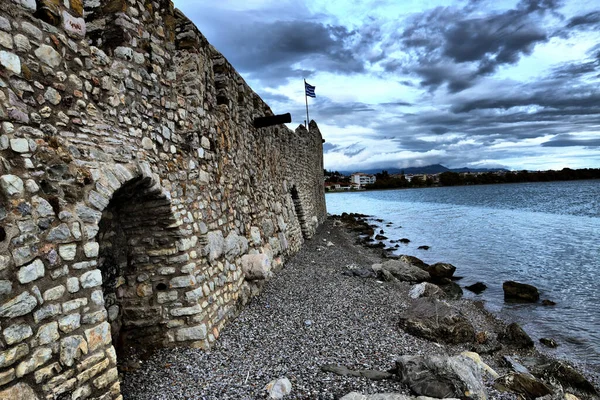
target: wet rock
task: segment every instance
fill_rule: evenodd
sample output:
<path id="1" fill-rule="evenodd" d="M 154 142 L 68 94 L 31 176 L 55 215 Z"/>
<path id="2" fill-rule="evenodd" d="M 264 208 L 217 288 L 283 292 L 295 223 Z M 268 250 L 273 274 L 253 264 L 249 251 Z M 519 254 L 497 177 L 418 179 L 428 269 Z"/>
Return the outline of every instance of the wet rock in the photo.
<path id="1" fill-rule="evenodd" d="M 556 360 L 552 360 L 547 363 L 540 364 L 530 367 L 532 374 L 540 378 L 547 379 L 551 377 L 559 381 L 563 385 L 574 389 L 578 389 L 591 394 L 598 395 L 598 391 L 590 381 L 586 377 L 569 365 L 561 361 Z"/>
<path id="2" fill-rule="evenodd" d="M 515 323 L 510 323 L 504 330 L 504 331 L 498 334 L 498 340 L 505 344 L 514 346 L 520 348 L 530 348 L 534 346 L 534 343 L 530 336 L 521 328 L 519 324 Z"/>
<path id="3" fill-rule="evenodd" d="M 497 379 L 494 384 L 495 388 L 501 391 L 510 391 L 521 395 L 530 400 L 547 395 L 552 393 L 551 388 L 532 375 L 524 373 L 512 372 Z"/>
<path id="4" fill-rule="evenodd" d="M 430 248 L 430 246 L 424 245 L 420 246 L 419 245 L 418 250 L 429 250 Z"/>
<path id="5" fill-rule="evenodd" d="M 399 242 L 405 244 L 411 243 L 410 242 L 410 240 L 406 238 L 403 238 L 399 239 Z"/>
<path id="6" fill-rule="evenodd" d="M 540 303 L 544 306 L 555 306 L 556 304 L 557 303 L 548 299 L 545 299 Z"/>
<path id="7" fill-rule="evenodd" d="M 461 314 L 459 310 L 446 304 L 445 302 L 428 298 L 419 298 L 412 303 L 401 318 L 399 324 L 402 329 L 413 335 L 437 342 L 455 344 L 460 343 L 473 342 L 475 338 L 475 332 L 471 323 Z"/>
<path id="8" fill-rule="evenodd" d="M 430 266 L 424 262 L 420 259 L 416 257 L 408 255 L 401 255 L 398 259 L 409 264 L 425 270 Z"/>
<path id="9" fill-rule="evenodd" d="M 477 365 L 471 358 L 460 355 L 455 357 L 435 356 L 402 356 L 396 362 L 396 372 L 401 383 L 405 384 L 418 395 L 440 398 L 447 398 L 451 397 L 487 400 L 487 394 L 482 382 L 482 378 Z"/>
<path id="10" fill-rule="evenodd" d="M 482 282 L 477 282 L 477 283 L 465 287 L 465 289 L 466 289 L 476 294 L 480 294 L 487 289 L 487 285 L 486 285 Z"/>
<path id="11" fill-rule="evenodd" d="M 517 361 L 512 357 L 505 355 L 502 358 L 503 362 L 510 368 L 515 372 L 520 373 L 527 374 L 531 374 L 529 370 L 524 366 Z"/>
<path id="12" fill-rule="evenodd" d="M 430 265 L 427 269 L 433 280 L 437 280 L 445 278 L 450 279 L 453 275 L 456 269 L 456 267 L 451 264 L 445 263 L 435 263 L 437 264 Z"/>
<path id="13" fill-rule="evenodd" d="M 372 269 L 379 278 L 388 281 L 393 281 L 395 280 L 413 282 L 421 282 L 429 279 L 431 275 L 419 268 L 398 260 L 385 261 L 383 264 L 373 264 Z"/>
<path id="14" fill-rule="evenodd" d="M 513 281 L 505 281 L 503 284 L 503 288 L 505 301 L 507 300 L 527 302 L 537 302 L 539 299 L 539 294 L 538 289 L 534 286 Z"/>
<path id="15" fill-rule="evenodd" d="M 386 236 L 382 235 L 376 235 L 375 238 L 375 240 L 384 240 L 389 239 Z"/>
<path id="16" fill-rule="evenodd" d="M 448 279 L 437 280 L 436 283 L 445 294 L 448 299 L 456 300 L 462 298 L 463 294 L 462 288 L 454 282 Z"/>
<path id="17" fill-rule="evenodd" d="M 426 282 L 422 282 L 422 283 L 412 286 L 409 292 L 409 296 L 413 299 L 416 299 L 422 297 L 429 297 L 439 299 L 445 296 L 444 292 L 436 285 L 431 283 Z"/>
<path id="18" fill-rule="evenodd" d="M 540 338 L 539 341 L 544 345 L 551 348 L 555 348 L 558 347 L 558 343 L 553 339 L 549 338 Z"/>

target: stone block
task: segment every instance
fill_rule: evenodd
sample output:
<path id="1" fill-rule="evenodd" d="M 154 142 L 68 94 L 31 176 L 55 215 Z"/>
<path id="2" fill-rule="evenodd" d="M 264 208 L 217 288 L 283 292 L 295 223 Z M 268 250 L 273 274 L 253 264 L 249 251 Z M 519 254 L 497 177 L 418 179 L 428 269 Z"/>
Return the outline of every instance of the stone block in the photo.
<path id="1" fill-rule="evenodd" d="M 86 256 L 86 257 L 91 258 L 96 257 L 98 256 L 99 248 L 99 243 L 95 242 L 89 242 L 84 245 L 84 252 Z"/>
<path id="2" fill-rule="evenodd" d="M 85 330 L 85 333 L 88 344 L 88 349 L 92 352 L 101 347 L 110 344 L 111 342 L 110 326 L 107 322 L 103 322 L 95 327 Z"/>
<path id="3" fill-rule="evenodd" d="M 34 342 L 36 346 L 45 345 L 54 342 L 59 339 L 58 326 L 58 322 L 51 322 L 40 326 L 35 337 L 35 341 Z"/>
<path id="4" fill-rule="evenodd" d="M 63 260 L 71 261 L 75 259 L 77 251 L 77 245 L 75 244 L 68 244 L 64 245 L 59 246 L 59 254 Z"/>
<path id="5" fill-rule="evenodd" d="M 184 276 L 181 276 L 175 277 L 170 280 L 170 288 L 182 288 L 194 286 L 196 285 L 196 278 L 192 275 L 188 275 Z"/>
<path id="6" fill-rule="evenodd" d="M 62 304 L 63 312 L 66 313 L 72 311 L 88 304 L 88 302 L 87 298 L 79 298 L 66 302 Z"/>
<path id="7" fill-rule="evenodd" d="M 75 17 L 65 10 L 62 10 L 62 17 L 63 27 L 66 31 L 67 35 L 75 39 L 80 39 L 85 37 L 86 29 L 86 24 L 84 19 Z"/>
<path id="8" fill-rule="evenodd" d="M 200 325 L 189 327 L 177 329 L 176 334 L 176 339 L 178 342 L 194 340 L 202 340 L 206 338 L 207 334 L 207 329 L 205 324 L 200 324 Z"/>
<path id="9" fill-rule="evenodd" d="M 15 139 L 11 139 L 10 142 L 10 146 L 12 150 L 18 153 L 27 153 L 30 151 L 29 146 L 28 140 L 23 138 L 17 138 Z"/>
<path id="10" fill-rule="evenodd" d="M 5 385 L 9 383 L 15 379 L 16 377 L 15 370 L 16 369 L 12 368 L 11 369 L 1 372 L 0 373 L 0 387 Z"/>
<path id="11" fill-rule="evenodd" d="M 242 270 L 247 280 L 263 280 L 268 278 L 272 275 L 271 268 L 271 261 L 266 254 L 247 254 L 241 257 L 241 262 Z"/>
<path id="12" fill-rule="evenodd" d="M 35 393 L 27 383 L 20 382 L 4 390 L 0 391 L 0 399 L 21 400 L 40 400 Z"/>
<path id="13" fill-rule="evenodd" d="M 22 362 L 17 366 L 16 371 L 16 377 L 20 378 L 34 371 L 43 365 L 47 362 L 52 358 L 52 350 L 49 348 L 39 348 L 35 350 L 30 358 Z"/>
<path id="14" fill-rule="evenodd" d="M 58 52 L 51 47 L 44 44 L 39 47 L 34 52 L 36 56 L 40 61 L 53 68 L 55 68 L 59 66 L 61 62 L 62 58 Z"/>
<path id="15" fill-rule="evenodd" d="M 19 75 L 21 74 L 21 62 L 19 56 L 11 52 L 0 50 L 0 66 L 13 73 Z"/>
<path id="16" fill-rule="evenodd" d="M 17 346 L 4 351 L 0 352 L 0 368 L 4 368 L 8 367 L 12 365 L 29 354 L 29 346 L 26 344 L 19 344 Z"/>
<path id="17" fill-rule="evenodd" d="M 67 291 L 70 293 L 75 293 L 79 291 L 79 279 L 75 277 L 71 277 L 67 279 Z"/>
<path id="18" fill-rule="evenodd" d="M 96 388 L 101 389 L 107 387 L 118 379 L 118 372 L 117 368 L 113 368 L 108 371 L 99 377 L 93 380 L 93 384 Z"/>
<path id="19" fill-rule="evenodd" d="M 41 321 L 61 314 L 61 306 L 58 304 L 49 304 L 42 307 L 34 312 L 34 320 L 37 324 Z"/>
<path id="20" fill-rule="evenodd" d="M 88 354 L 88 345 L 85 339 L 80 335 L 77 335 L 63 338 L 60 343 L 60 361 L 63 366 L 72 367 L 76 359 L 78 359 L 83 355 Z"/>
<path id="21" fill-rule="evenodd" d="M 2 331 L 4 338 L 6 342 L 9 346 L 23 341 L 27 339 L 33 335 L 33 332 L 30 326 L 25 324 L 14 324 L 9 326 Z"/>
<path id="22" fill-rule="evenodd" d="M 31 312 L 37 305 L 37 299 L 28 292 L 27 291 L 22 293 L 5 303 L 0 306 L 0 317 L 8 318 L 12 318 L 25 315 Z"/>
<path id="23" fill-rule="evenodd" d="M 179 316 L 185 316 L 197 314 L 201 312 L 202 312 L 202 307 L 201 309 L 200 305 L 196 304 L 195 306 L 189 307 L 175 308 L 171 310 L 171 315 L 178 317 Z"/>
<path id="24" fill-rule="evenodd" d="M 36 280 L 43 277 L 45 273 L 45 269 L 44 265 L 42 261 L 37 258 L 35 261 L 28 265 L 20 268 L 17 274 L 17 278 L 21 284 L 25 284 Z"/>
<path id="25" fill-rule="evenodd" d="M 60 330 L 64 333 L 69 333 L 79 328 L 81 324 L 80 319 L 81 321 L 81 314 L 75 313 L 59 318 L 58 322 L 58 326 Z"/>
<path id="26" fill-rule="evenodd" d="M 54 287 L 45 291 L 43 295 L 43 299 L 46 301 L 52 301 L 60 299 L 64 295 L 65 291 L 65 286 L 61 285 Z"/>
<path id="27" fill-rule="evenodd" d="M 0 177 L 0 187 L 4 193 L 8 197 L 19 197 L 23 196 L 24 192 L 24 185 L 22 180 L 18 176 L 14 175 L 7 174 Z"/>
<path id="28" fill-rule="evenodd" d="M 89 271 L 85 273 L 80 277 L 81 287 L 86 288 L 90 288 L 102 285 L 102 276 L 100 270 L 96 269 L 95 270 Z"/>
<path id="29" fill-rule="evenodd" d="M 204 250 L 205 253 L 208 257 L 209 261 L 213 261 L 220 257 L 223 253 L 224 249 L 224 240 L 223 235 L 221 231 L 213 231 L 207 233 L 206 237 L 207 243 Z"/>

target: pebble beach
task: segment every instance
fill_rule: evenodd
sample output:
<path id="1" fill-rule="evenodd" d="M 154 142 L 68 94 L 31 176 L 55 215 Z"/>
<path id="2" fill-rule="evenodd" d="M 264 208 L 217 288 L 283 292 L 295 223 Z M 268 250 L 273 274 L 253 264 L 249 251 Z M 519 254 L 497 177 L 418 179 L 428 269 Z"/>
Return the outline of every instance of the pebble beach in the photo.
<path id="1" fill-rule="evenodd" d="M 123 362 L 130 366 L 121 378 L 124 399 L 257 399 L 270 398 L 265 386 L 277 378 L 288 378 L 292 389 L 285 399 L 339 399 L 354 391 L 362 394 L 389 393 L 415 395 L 408 386 L 397 379 L 371 379 L 367 377 L 332 373 L 324 366 L 337 365 L 353 370 L 387 371 L 395 367 L 395 360 L 404 355 L 428 355 L 453 356 L 472 349 L 471 343 L 441 344 L 411 335 L 399 328 L 398 322 L 411 303 L 409 292 L 411 284 L 407 282 L 388 282 L 373 278 L 362 278 L 346 272 L 368 268 L 382 261 L 382 251 L 358 245 L 356 233 L 348 230 L 338 219 L 328 218 L 315 236 L 266 283 L 262 293 L 253 299 L 223 331 L 211 351 L 187 348 L 160 349 L 149 357 L 137 358 L 133 355 Z M 457 307 L 469 320 L 477 332 L 498 332 L 506 325 L 484 310 L 481 304 L 467 300 L 449 300 L 453 307 Z M 499 355 L 504 353 L 526 358 L 540 355 L 536 349 L 516 350 L 509 347 L 500 353 L 480 356 L 483 360 L 500 375 L 510 372 L 510 368 L 500 362 Z M 518 394 L 497 391 L 490 377 L 483 377 L 483 383 L 490 399 L 518 399 Z M 580 398 L 598 398 L 579 393 Z"/>

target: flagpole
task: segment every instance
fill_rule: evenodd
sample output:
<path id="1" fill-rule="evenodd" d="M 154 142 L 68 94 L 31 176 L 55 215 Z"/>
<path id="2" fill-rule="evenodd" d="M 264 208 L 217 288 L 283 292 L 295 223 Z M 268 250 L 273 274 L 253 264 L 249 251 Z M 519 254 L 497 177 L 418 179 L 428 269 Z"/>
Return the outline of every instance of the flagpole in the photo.
<path id="1" fill-rule="evenodd" d="M 308 98 L 306 91 L 306 80 L 304 79 L 305 86 L 304 87 L 305 96 L 306 108 L 307 118 L 306 123 L 306 127 L 308 130 L 309 126 L 309 118 L 308 103 L 307 96 Z"/>

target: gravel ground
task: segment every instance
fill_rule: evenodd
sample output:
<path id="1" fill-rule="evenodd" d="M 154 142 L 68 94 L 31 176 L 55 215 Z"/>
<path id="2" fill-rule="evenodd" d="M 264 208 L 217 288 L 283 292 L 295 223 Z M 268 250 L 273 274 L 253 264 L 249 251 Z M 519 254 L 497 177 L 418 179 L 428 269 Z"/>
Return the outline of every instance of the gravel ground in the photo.
<path id="1" fill-rule="evenodd" d="M 330 363 L 341 364 L 353 369 L 389 370 L 397 357 L 406 354 L 456 354 L 465 349 L 459 346 L 443 346 L 405 334 L 397 325 L 399 316 L 408 305 L 408 284 L 397 284 L 342 275 L 349 265 L 368 267 L 381 259 L 374 251 L 355 244 L 355 238 L 344 229 L 335 226 L 329 218 L 313 238 L 265 285 L 264 291 L 247 305 L 237 318 L 226 325 L 211 352 L 186 348 L 159 350 L 146 360 L 136 361 L 141 367 L 122 376 L 122 389 L 125 399 L 266 399 L 265 385 L 273 379 L 287 377 L 292 383 L 292 392 L 286 399 L 337 399 L 352 391 L 367 393 L 395 392 L 410 394 L 408 389 L 394 380 L 373 381 L 360 377 L 344 377 L 320 370 L 320 366 Z M 478 331 L 498 322 L 470 301 L 458 301 L 458 305 L 467 313 Z M 491 399 L 513 399 L 513 395 L 501 395 L 489 388 Z M 496 368 L 493 360 L 484 360 Z"/>

